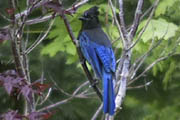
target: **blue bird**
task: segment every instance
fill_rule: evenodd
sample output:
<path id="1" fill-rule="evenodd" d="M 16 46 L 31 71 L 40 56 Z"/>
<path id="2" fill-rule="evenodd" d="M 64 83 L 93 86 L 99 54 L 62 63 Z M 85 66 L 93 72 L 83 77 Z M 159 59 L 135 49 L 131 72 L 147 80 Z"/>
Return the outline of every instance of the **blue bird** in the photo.
<path id="1" fill-rule="evenodd" d="M 98 11 L 98 7 L 95 6 L 91 8 L 84 12 L 83 16 L 79 18 L 82 22 L 82 27 L 79 34 L 78 38 L 81 50 L 82 53 L 84 57 L 92 67 L 92 68 L 95 73 L 96 77 L 97 77 L 102 80 L 103 80 L 103 109 L 104 113 L 109 113 L 107 114 L 113 115 L 114 114 L 115 106 L 115 101 L 114 88 L 113 81 L 115 77 L 115 74 L 116 62 L 114 54 L 111 43 L 108 37 L 104 32 L 101 27 L 98 17 L 99 13 Z"/>

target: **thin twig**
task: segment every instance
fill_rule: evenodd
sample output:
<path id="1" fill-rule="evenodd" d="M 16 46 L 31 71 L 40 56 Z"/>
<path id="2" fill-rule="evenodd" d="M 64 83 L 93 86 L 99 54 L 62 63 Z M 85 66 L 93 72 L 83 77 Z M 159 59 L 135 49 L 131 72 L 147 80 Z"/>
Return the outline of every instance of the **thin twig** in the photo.
<path id="1" fill-rule="evenodd" d="M 168 26 L 166 30 L 166 31 L 161 39 L 162 40 L 159 40 L 154 46 L 154 40 L 155 42 L 154 38 L 155 40 L 154 35 L 151 43 L 151 44 L 148 51 L 134 62 L 134 63 L 130 69 L 132 71 L 130 72 L 134 74 L 132 75 L 130 75 L 130 80 L 133 79 L 136 74 L 136 73 L 140 67 L 142 65 L 149 54 L 162 43 L 163 39 L 168 31 Z M 136 67 L 137 62 L 138 64 Z M 132 69 L 136 68 L 135 69 L 135 70 Z"/>
<path id="2" fill-rule="evenodd" d="M 51 81 L 52 81 L 57 89 L 62 93 L 69 97 L 78 97 L 79 99 L 80 95 L 82 98 L 82 94 L 84 96 L 88 96 L 88 94 L 85 94 L 88 92 L 88 88 L 79 94 L 77 95 L 78 92 L 84 87 L 89 84 L 89 81 L 86 81 L 83 83 L 77 88 L 76 89 L 72 94 L 66 92 L 61 88 L 60 88 L 54 79 L 50 76 Z"/>
<path id="3" fill-rule="evenodd" d="M 119 2 L 119 13 L 120 27 L 123 34 L 124 39 L 127 40 L 128 40 L 128 33 L 127 32 L 125 23 L 124 18 L 123 4 L 123 0 L 118 0 Z M 125 45 L 124 47 L 126 47 Z M 127 42 L 126 41 L 126 43 L 127 43 Z"/>
<path id="4" fill-rule="evenodd" d="M 50 23 L 48 28 L 43 36 L 39 39 L 34 42 L 25 52 L 25 54 L 28 54 L 35 48 L 45 39 L 49 32 L 52 27 L 53 24 L 55 19 L 53 19 Z"/>
<path id="5" fill-rule="evenodd" d="M 123 45 L 125 46 L 125 38 L 121 29 L 121 27 L 119 23 L 116 15 L 116 11 L 114 6 L 111 0 L 109 0 L 109 4 L 111 8 L 114 19 L 118 29 L 118 31 L 121 37 Z"/>
<path id="6" fill-rule="evenodd" d="M 54 85 L 59 91 L 65 95 L 71 97 L 69 96 L 73 96 L 71 94 L 66 92 L 61 88 L 60 88 L 54 79 L 50 76 L 50 78 Z"/>
<path id="7" fill-rule="evenodd" d="M 133 26 L 132 24 L 131 29 L 129 33 L 131 39 L 132 38 L 133 38 L 137 30 L 140 20 L 140 19 L 142 12 L 142 8 L 144 1 L 145 0 L 139 0 L 137 6 L 135 16 L 133 22 Z"/>
<path id="8" fill-rule="evenodd" d="M 51 15 L 53 14 L 41 17 L 33 18 L 35 19 L 26 20 L 25 24 L 28 25 L 36 24 L 40 23 L 45 22 L 55 17 L 56 16 L 58 15 Z M 48 0 L 41 0 L 41 1 L 34 5 L 33 9 L 27 9 L 22 12 L 15 15 L 15 19 L 19 19 L 20 17 L 28 14 L 30 10 L 32 11 L 40 7 L 44 4 L 48 2 Z M 71 12 L 74 10 L 74 11 L 76 10 L 81 6 L 87 3 L 89 0 L 83 0 L 79 2 L 73 6 L 65 10 L 65 11 L 69 12 L 68 11 L 73 14 L 75 12 Z M 8 28 L 11 26 L 7 25 L 9 26 L 2 27 L 4 28 Z"/>
<path id="9" fill-rule="evenodd" d="M 98 108 L 97 110 L 91 119 L 92 120 L 96 120 L 101 111 L 103 107 L 103 104 L 101 104 Z"/>
<path id="10" fill-rule="evenodd" d="M 140 20 L 140 21 L 144 19 L 143 18 L 151 12 L 154 7 L 154 4 L 153 4 L 141 15 Z"/>
<path id="11" fill-rule="evenodd" d="M 152 63 L 139 75 L 128 83 L 128 85 L 132 84 L 133 82 L 137 80 L 141 77 L 155 65 L 160 62 L 167 59 L 172 56 L 174 55 L 178 55 L 177 54 L 169 53 L 168 55 L 163 57 L 159 58 Z"/>
<path id="12" fill-rule="evenodd" d="M 78 87 L 73 93 L 73 96 L 77 94 L 78 92 L 79 90 L 80 92 L 80 88 L 81 89 L 85 86 L 89 84 L 89 81 L 87 81 L 85 82 Z"/>
<path id="13" fill-rule="evenodd" d="M 10 19 L 4 15 L 0 12 L 0 15 L 1 17 L 9 22 L 12 22 L 11 19 Z"/>
<path id="14" fill-rule="evenodd" d="M 49 97 L 52 90 L 52 88 L 49 88 L 49 89 L 46 95 L 44 96 L 42 101 L 40 101 L 42 102 L 38 104 L 41 105 L 47 101 Z"/>
<path id="15" fill-rule="evenodd" d="M 89 83 L 87 80 L 86 82 L 85 82 L 78 87 L 73 93 L 73 95 L 70 95 L 70 97 L 64 100 L 54 103 L 53 103 L 50 105 L 45 107 L 38 110 L 37 109 L 38 112 L 51 109 L 57 107 L 58 106 L 66 103 L 74 98 L 89 98 L 84 94 L 83 93 L 83 92 L 79 94 L 77 94 L 82 88 L 83 87 Z"/>
<path id="16" fill-rule="evenodd" d="M 47 0 L 40 0 L 42 1 L 38 1 L 34 6 L 33 9 L 29 8 L 20 13 L 16 14 L 15 17 L 17 19 L 21 18 L 20 17 L 25 15 L 26 17 L 30 12 L 31 11 L 35 9 L 40 7 L 47 2 L 49 1 Z"/>
<path id="17" fill-rule="evenodd" d="M 72 99 L 74 98 L 72 97 L 66 99 L 55 103 L 45 107 L 38 110 L 36 111 L 39 112 L 46 111 L 56 107 L 58 106 L 66 103 Z"/>
<path id="18" fill-rule="evenodd" d="M 90 0 L 81 0 L 81 1 L 77 3 L 70 8 L 66 9 L 66 11 L 70 11 L 68 12 L 72 11 L 72 13 L 76 13 L 74 12 L 80 7 L 88 2 Z"/>
<path id="19" fill-rule="evenodd" d="M 143 34 L 147 28 L 151 20 L 156 9 L 159 2 L 159 0 L 156 0 L 155 2 L 152 10 L 151 13 L 148 18 L 147 21 L 146 25 L 145 25 L 139 34 L 137 38 L 137 40 L 135 40 L 135 42 L 127 49 L 129 50 L 133 48 L 140 40 Z"/>
<path id="20" fill-rule="evenodd" d="M 131 86 L 127 87 L 128 90 L 137 89 L 143 88 L 148 86 L 152 84 L 151 83 L 154 81 L 152 81 L 145 83 L 145 84 L 132 87 Z"/>

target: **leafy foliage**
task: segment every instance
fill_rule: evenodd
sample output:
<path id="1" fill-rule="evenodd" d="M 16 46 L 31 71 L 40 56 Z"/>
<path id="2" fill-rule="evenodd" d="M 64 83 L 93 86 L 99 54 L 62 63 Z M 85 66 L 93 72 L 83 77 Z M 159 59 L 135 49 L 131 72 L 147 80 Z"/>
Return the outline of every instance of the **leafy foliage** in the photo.
<path id="1" fill-rule="evenodd" d="M 0 81 L 9 95 L 16 89 L 18 89 L 22 86 L 20 85 L 25 83 L 23 82 L 25 82 L 23 78 L 17 76 L 17 75 L 16 71 L 12 70 L 9 70 L 3 73 L 0 73 Z"/>
<path id="2" fill-rule="evenodd" d="M 162 1 L 161 1 L 156 10 L 155 15 L 156 17 L 162 15 L 163 15 L 167 12 L 166 11 L 170 10 L 174 3 L 178 1 L 179 0 L 164 0 Z"/>
<path id="3" fill-rule="evenodd" d="M 4 114 L 0 116 L 1 119 L 8 120 L 22 120 L 22 117 L 24 117 L 20 115 L 16 112 L 18 111 L 10 111 L 6 113 L 4 113 Z"/>
<path id="4" fill-rule="evenodd" d="M 50 118 L 53 113 L 51 112 L 46 112 L 48 113 L 42 112 L 33 112 L 29 114 L 26 116 L 20 114 L 19 115 L 17 111 L 16 111 L 10 110 L 12 111 L 9 111 L 1 115 L 0 118 L 3 120 L 26 120 L 24 119 L 31 120 L 46 120 Z"/>
<path id="5" fill-rule="evenodd" d="M 176 69 L 175 61 L 172 60 L 169 66 L 169 68 L 166 72 L 163 80 L 164 88 L 167 89 L 169 84 L 170 83 L 172 79 L 172 75 L 173 73 Z"/>
<path id="6" fill-rule="evenodd" d="M 0 82 L 3 86 L 9 95 L 10 95 L 15 92 L 16 94 L 20 94 L 17 96 L 20 96 L 22 94 L 27 100 L 27 101 L 31 103 L 32 101 L 32 93 L 35 93 L 40 95 L 45 89 L 49 87 L 49 85 L 47 84 L 42 84 L 38 82 L 32 83 L 30 86 L 24 78 L 19 77 L 17 72 L 14 70 L 9 70 L 7 71 L 6 71 L 2 73 L 0 73 Z M 34 85 L 36 89 L 33 89 L 33 87 Z"/>
<path id="7" fill-rule="evenodd" d="M 162 19 L 152 19 L 149 24 L 142 36 L 141 39 L 143 39 L 144 42 L 146 42 L 151 39 L 157 37 L 159 39 L 163 38 L 163 39 L 167 40 L 174 36 L 178 28 L 178 26 L 172 23 L 168 22 L 164 19 L 160 18 Z M 139 30 L 138 31 L 142 30 L 142 28 L 146 25 L 147 21 L 148 20 L 144 20 L 143 23 L 142 21 L 139 27 Z"/>

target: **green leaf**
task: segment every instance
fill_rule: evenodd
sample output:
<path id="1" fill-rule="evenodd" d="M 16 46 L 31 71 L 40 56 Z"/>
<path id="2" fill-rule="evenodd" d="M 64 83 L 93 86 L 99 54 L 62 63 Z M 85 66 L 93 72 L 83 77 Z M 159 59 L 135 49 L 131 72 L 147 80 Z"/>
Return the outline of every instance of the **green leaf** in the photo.
<path id="1" fill-rule="evenodd" d="M 169 68 L 165 74 L 165 76 L 163 80 L 164 89 L 166 90 L 168 86 L 168 85 L 172 78 L 171 78 L 174 71 L 175 71 L 176 67 L 176 63 L 173 61 L 171 61 Z"/>
<path id="2" fill-rule="evenodd" d="M 88 70 L 92 70 L 92 68 L 90 64 L 86 61 L 86 63 Z M 82 65 L 79 63 L 77 66 L 77 68 L 81 68 L 83 71 Z"/>
<path id="3" fill-rule="evenodd" d="M 49 55 L 51 57 L 55 56 L 57 52 L 61 51 L 64 52 L 65 50 L 65 49 L 64 45 L 60 42 L 59 41 L 61 40 L 57 39 L 59 40 L 55 39 L 55 41 L 49 44 L 42 49 L 41 52 L 42 55 Z"/>
<path id="4" fill-rule="evenodd" d="M 156 76 L 158 72 L 158 69 L 156 65 L 155 65 L 152 70 L 153 74 L 153 76 Z"/>
<path id="5" fill-rule="evenodd" d="M 143 39 L 144 42 L 146 42 L 151 39 L 155 37 L 159 38 L 157 39 L 162 39 L 162 38 L 166 40 L 174 36 L 177 30 L 178 30 L 178 26 L 172 23 L 168 22 L 164 19 L 160 18 L 161 19 L 152 19 L 149 24 L 142 36 L 141 39 Z M 140 32 L 146 24 L 147 22 L 147 20 L 144 20 L 140 25 L 138 29 L 138 32 Z"/>
<path id="6" fill-rule="evenodd" d="M 163 70 L 163 65 L 160 63 L 159 63 L 155 65 L 152 70 L 153 74 L 153 76 L 157 76 L 159 72 L 162 72 Z"/>
<path id="7" fill-rule="evenodd" d="M 76 55 L 77 56 L 69 55 L 68 54 L 66 64 L 70 64 L 74 63 L 78 61 L 78 56 Z"/>
<path id="8" fill-rule="evenodd" d="M 72 55 L 76 55 L 76 49 L 75 45 L 71 42 L 67 42 L 66 47 L 66 51 L 67 53 Z"/>
<path id="9" fill-rule="evenodd" d="M 173 4 L 177 1 L 179 0 L 161 0 L 161 1 L 158 6 L 155 12 L 155 15 L 156 17 L 160 15 L 165 14 L 167 9 L 171 7 L 172 7 Z"/>

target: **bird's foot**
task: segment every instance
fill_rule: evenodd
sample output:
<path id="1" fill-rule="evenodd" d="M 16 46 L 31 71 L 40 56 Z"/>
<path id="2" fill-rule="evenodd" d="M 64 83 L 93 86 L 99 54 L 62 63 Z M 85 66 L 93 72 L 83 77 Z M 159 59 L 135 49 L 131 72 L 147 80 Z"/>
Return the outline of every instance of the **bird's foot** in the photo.
<path id="1" fill-rule="evenodd" d="M 92 84 L 92 86 L 97 86 L 95 85 L 99 84 L 99 80 L 96 78 L 92 79 L 94 80 Z"/>

